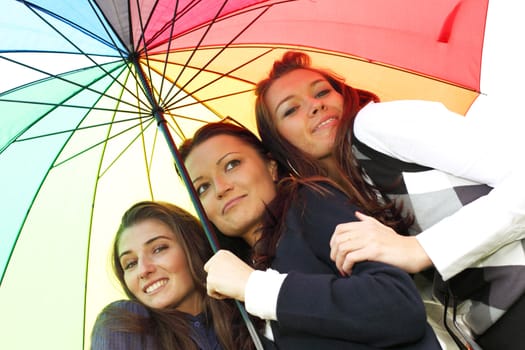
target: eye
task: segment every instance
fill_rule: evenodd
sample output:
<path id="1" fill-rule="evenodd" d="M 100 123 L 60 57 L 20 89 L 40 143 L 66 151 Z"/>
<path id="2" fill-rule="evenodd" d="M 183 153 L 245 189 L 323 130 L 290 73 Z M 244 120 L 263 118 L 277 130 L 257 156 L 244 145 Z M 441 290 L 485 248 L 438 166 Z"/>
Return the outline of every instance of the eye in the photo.
<path id="1" fill-rule="evenodd" d="M 289 108 L 284 111 L 283 117 L 286 117 L 291 115 L 298 109 L 295 105 L 294 107 Z"/>
<path id="2" fill-rule="evenodd" d="M 316 94 L 315 96 L 318 98 L 325 96 L 331 92 L 331 89 L 326 88 L 328 89 L 323 89 Z"/>
<path id="3" fill-rule="evenodd" d="M 134 267 L 137 263 L 137 261 L 135 260 L 126 260 L 121 263 L 123 270 L 128 270 Z"/>
<path id="4" fill-rule="evenodd" d="M 241 161 L 237 159 L 233 159 L 233 160 L 228 161 L 225 166 L 225 170 L 228 171 L 229 171 L 236 167 L 240 165 Z"/>
<path id="5" fill-rule="evenodd" d="M 164 244 L 154 247 L 153 252 L 155 254 L 157 254 L 167 249 L 168 249 L 169 246 L 167 244 Z"/>
<path id="6" fill-rule="evenodd" d="M 202 183 L 195 187 L 195 189 L 197 193 L 199 196 L 203 194 L 209 187 L 209 183 Z"/>

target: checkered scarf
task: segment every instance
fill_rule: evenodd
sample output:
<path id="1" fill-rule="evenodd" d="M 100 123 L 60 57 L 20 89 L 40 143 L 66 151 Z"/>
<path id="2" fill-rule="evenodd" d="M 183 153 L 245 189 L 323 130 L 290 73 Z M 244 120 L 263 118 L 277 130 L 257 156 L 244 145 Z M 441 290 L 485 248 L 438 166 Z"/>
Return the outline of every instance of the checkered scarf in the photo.
<path id="1" fill-rule="evenodd" d="M 455 212 L 468 203 L 490 192 L 491 188 L 484 184 L 475 183 L 437 170 L 401 161 L 378 152 L 354 139 L 354 152 L 359 162 L 371 180 L 391 198 L 403 202 L 404 210 L 412 212 L 415 218 L 415 222 L 410 231 L 410 235 L 415 235 Z M 439 301 L 452 300 L 457 304 L 456 312 L 460 320 L 459 324 L 466 328 L 461 331 L 475 338 L 482 334 L 502 316 L 525 291 L 525 240 L 512 242 L 496 251 L 474 266 L 463 271 L 445 283 L 436 270 L 434 280 L 434 295 Z"/>

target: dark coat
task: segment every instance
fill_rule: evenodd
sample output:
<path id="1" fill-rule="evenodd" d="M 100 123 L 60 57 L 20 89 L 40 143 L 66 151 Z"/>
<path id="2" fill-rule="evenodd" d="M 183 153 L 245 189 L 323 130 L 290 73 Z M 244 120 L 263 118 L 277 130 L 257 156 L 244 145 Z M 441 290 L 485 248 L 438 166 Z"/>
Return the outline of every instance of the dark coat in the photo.
<path id="1" fill-rule="evenodd" d="M 286 229 L 279 242 L 272 268 L 288 275 L 283 284 L 278 297 L 277 312 L 278 322 L 272 322 L 272 328 L 278 349 L 423 349 L 427 350 L 441 349 L 433 330 L 426 321 L 425 309 L 419 294 L 410 276 L 402 270 L 386 264 L 374 262 L 357 263 L 349 277 L 342 277 L 330 257 L 329 241 L 337 224 L 357 220 L 354 213 L 357 209 L 342 193 L 327 185 L 322 185 L 331 192 L 323 195 L 307 186 L 300 188 L 297 199 L 286 216 Z"/>

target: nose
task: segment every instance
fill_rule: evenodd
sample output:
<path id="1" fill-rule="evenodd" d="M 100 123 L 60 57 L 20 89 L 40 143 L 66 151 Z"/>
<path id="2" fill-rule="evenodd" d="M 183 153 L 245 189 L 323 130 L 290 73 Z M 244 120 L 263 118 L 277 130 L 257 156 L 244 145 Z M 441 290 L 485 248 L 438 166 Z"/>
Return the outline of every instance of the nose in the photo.
<path id="1" fill-rule="evenodd" d="M 138 263 L 139 267 L 139 278 L 141 279 L 145 279 L 151 274 L 155 271 L 155 264 L 149 258 L 145 257 L 144 257 L 140 259 Z"/>
<path id="2" fill-rule="evenodd" d="M 309 112 L 310 110 L 309 116 L 312 117 L 316 116 L 320 110 L 321 111 L 325 109 L 325 108 L 324 104 L 322 100 L 315 98 L 313 98 L 312 97 Z"/>
<path id="3" fill-rule="evenodd" d="M 232 189 L 232 185 L 230 181 L 224 176 L 217 176 L 215 179 L 215 184 L 214 182 L 216 197 L 219 199 L 223 198 L 226 194 L 228 192 Z"/>

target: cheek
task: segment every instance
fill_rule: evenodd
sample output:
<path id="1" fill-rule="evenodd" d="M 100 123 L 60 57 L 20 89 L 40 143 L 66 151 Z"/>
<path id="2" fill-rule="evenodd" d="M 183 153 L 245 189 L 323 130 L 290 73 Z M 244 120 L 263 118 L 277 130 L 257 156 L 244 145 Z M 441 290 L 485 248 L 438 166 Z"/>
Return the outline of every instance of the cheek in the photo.
<path id="1" fill-rule="evenodd" d="M 285 139 L 293 145 L 299 148 L 304 139 L 304 135 L 302 133 L 302 129 L 295 123 L 291 121 L 281 125 L 281 127 L 277 129 L 279 134 Z"/>
<path id="2" fill-rule="evenodd" d="M 124 275 L 124 280 L 125 284 L 130 291 L 136 296 L 137 295 L 138 283 L 136 278 L 133 278 L 132 274 L 126 273 Z"/>
<path id="3" fill-rule="evenodd" d="M 217 214 L 216 216 L 217 211 L 215 207 L 215 204 L 212 199 L 211 199 L 207 196 L 203 198 L 201 198 L 201 202 L 205 213 L 207 216 L 209 220 L 213 222 L 217 216 Z"/>

